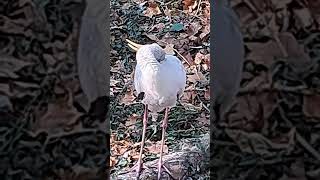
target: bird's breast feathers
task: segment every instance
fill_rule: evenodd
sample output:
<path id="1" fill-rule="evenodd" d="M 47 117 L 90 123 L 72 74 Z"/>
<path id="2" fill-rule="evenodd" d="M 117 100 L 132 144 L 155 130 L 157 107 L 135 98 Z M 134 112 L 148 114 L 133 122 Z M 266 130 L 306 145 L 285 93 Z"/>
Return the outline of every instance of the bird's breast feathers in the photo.
<path id="1" fill-rule="evenodd" d="M 135 79 L 134 77 L 136 91 L 139 93 L 144 91 L 145 95 L 145 99 L 147 104 L 154 104 L 152 103 L 161 104 L 165 104 L 169 101 L 175 103 L 178 92 L 182 92 L 184 90 L 186 83 L 186 73 L 182 64 L 178 58 L 170 55 L 166 55 L 166 60 L 160 63 L 156 66 L 148 64 L 137 64 L 135 71 Z"/>

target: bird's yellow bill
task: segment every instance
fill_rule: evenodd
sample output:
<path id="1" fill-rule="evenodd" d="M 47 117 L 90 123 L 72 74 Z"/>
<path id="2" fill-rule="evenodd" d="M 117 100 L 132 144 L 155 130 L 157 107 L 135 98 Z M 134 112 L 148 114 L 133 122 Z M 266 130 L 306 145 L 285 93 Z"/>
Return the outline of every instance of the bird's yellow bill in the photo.
<path id="1" fill-rule="evenodd" d="M 131 41 L 132 40 L 126 39 L 127 43 L 128 41 L 128 46 L 134 50 L 135 51 L 136 51 L 143 46 L 141 45 L 136 43 Z"/>

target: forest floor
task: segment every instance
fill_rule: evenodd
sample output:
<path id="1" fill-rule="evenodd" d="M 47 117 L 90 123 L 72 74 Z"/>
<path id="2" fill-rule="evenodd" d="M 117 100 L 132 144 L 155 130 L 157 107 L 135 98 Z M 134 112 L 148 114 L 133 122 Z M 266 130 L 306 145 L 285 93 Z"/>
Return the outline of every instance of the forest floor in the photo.
<path id="1" fill-rule="evenodd" d="M 209 84 L 210 58 L 209 45 L 210 33 L 210 6 L 208 0 L 198 1 L 151 1 L 135 0 L 131 1 L 125 0 L 119 1 L 111 0 L 111 7 L 110 23 L 111 33 L 111 80 L 110 84 L 111 92 L 111 104 L 110 108 L 111 118 L 111 163 L 112 169 L 111 173 L 115 174 L 121 170 L 130 167 L 138 160 L 139 150 L 139 144 L 141 140 L 142 130 L 142 125 L 143 105 L 135 101 L 133 82 L 133 75 L 135 64 L 135 54 L 127 45 L 125 39 L 129 39 L 140 44 L 148 44 L 156 42 L 165 49 L 167 53 L 172 54 L 174 53 L 180 58 L 186 69 L 187 73 L 187 84 L 186 89 L 178 105 L 170 110 L 169 117 L 169 123 L 166 135 L 166 141 L 164 153 L 169 154 L 182 139 L 191 138 L 196 138 L 209 132 L 209 110 L 210 106 L 209 102 L 210 98 Z M 147 130 L 147 140 L 144 155 L 144 161 L 151 161 L 157 159 L 160 150 L 161 130 L 161 124 L 164 114 L 160 113 L 157 122 L 149 122 Z M 175 53 L 174 48 L 179 54 Z"/>
<path id="2" fill-rule="evenodd" d="M 285 180 L 294 179 L 298 180 L 320 179 L 320 137 L 319 133 L 320 121 L 319 101 L 320 97 L 320 53 L 319 44 L 320 40 L 319 25 L 319 1 L 302 1 L 298 0 L 278 1 L 272 1 L 233 0 L 230 4 L 240 18 L 246 49 L 246 57 L 240 91 L 233 107 L 227 115 L 224 122 L 220 123 L 217 133 L 213 156 L 213 168 L 217 179 L 252 179 Z"/>

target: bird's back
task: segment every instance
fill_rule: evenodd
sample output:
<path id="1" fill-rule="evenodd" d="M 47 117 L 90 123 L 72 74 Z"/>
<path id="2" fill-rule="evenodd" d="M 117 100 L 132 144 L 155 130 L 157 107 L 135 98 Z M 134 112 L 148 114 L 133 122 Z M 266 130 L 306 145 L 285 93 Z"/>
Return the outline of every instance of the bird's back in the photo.
<path id="1" fill-rule="evenodd" d="M 184 90 L 186 82 L 186 73 L 182 64 L 178 58 L 170 55 L 166 55 L 165 61 L 154 63 L 156 62 L 151 63 L 137 64 L 135 72 L 135 86 L 137 93 L 144 92 L 145 94 L 144 98 L 142 102 L 149 105 L 149 110 L 156 112 L 162 111 L 165 107 L 170 107 L 175 105 L 177 99 L 177 95 L 181 94 Z"/>

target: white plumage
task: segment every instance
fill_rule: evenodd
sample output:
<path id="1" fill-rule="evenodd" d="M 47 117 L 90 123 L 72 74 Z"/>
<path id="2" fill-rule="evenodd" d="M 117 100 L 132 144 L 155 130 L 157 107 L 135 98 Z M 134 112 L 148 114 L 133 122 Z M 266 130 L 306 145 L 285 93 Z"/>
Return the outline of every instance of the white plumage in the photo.
<path id="1" fill-rule="evenodd" d="M 143 103 L 148 105 L 148 109 L 152 112 L 158 112 L 162 111 L 165 107 L 171 107 L 175 106 L 177 100 L 177 96 L 181 95 L 185 88 L 186 82 L 186 73 L 182 64 L 180 60 L 175 56 L 170 55 L 166 55 L 163 49 L 159 45 L 154 43 L 150 45 L 144 45 L 138 50 L 136 55 L 137 63 L 135 70 L 134 83 L 137 94 L 144 92 L 144 98 L 142 101 Z"/>
<path id="2" fill-rule="evenodd" d="M 140 93 L 144 93 L 142 102 L 145 106 L 144 113 L 142 139 L 138 163 L 133 167 L 137 172 L 136 178 L 138 179 L 141 170 L 142 162 L 142 156 L 145 139 L 146 128 L 148 119 L 148 109 L 153 113 L 152 118 L 156 117 L 157 113 L 165 109 L 165 115 L 162 124 L 162 136 L 159 162 L 158 167 L 158 179 L 161 179 L 161 171 L 162 167 L 170 174 L 169 170 L 163 165 L 162 160 L 163 147 L 165 139 L 165 133 L 167 126 L 169 109 L 176 105 L 177 98 L 181 97 L 186 85 L 186 73 L 184 67 L 181 62 L 177 57 L 170 55 L 166 55 L 165 51 L 157 44 L 155 43 L 147 45 L 140 45 L 127 40 L 131 48 L 137 51 L 136 57 L 137 63 L 135 70 L 134 84 L 138 97 Z"/>

